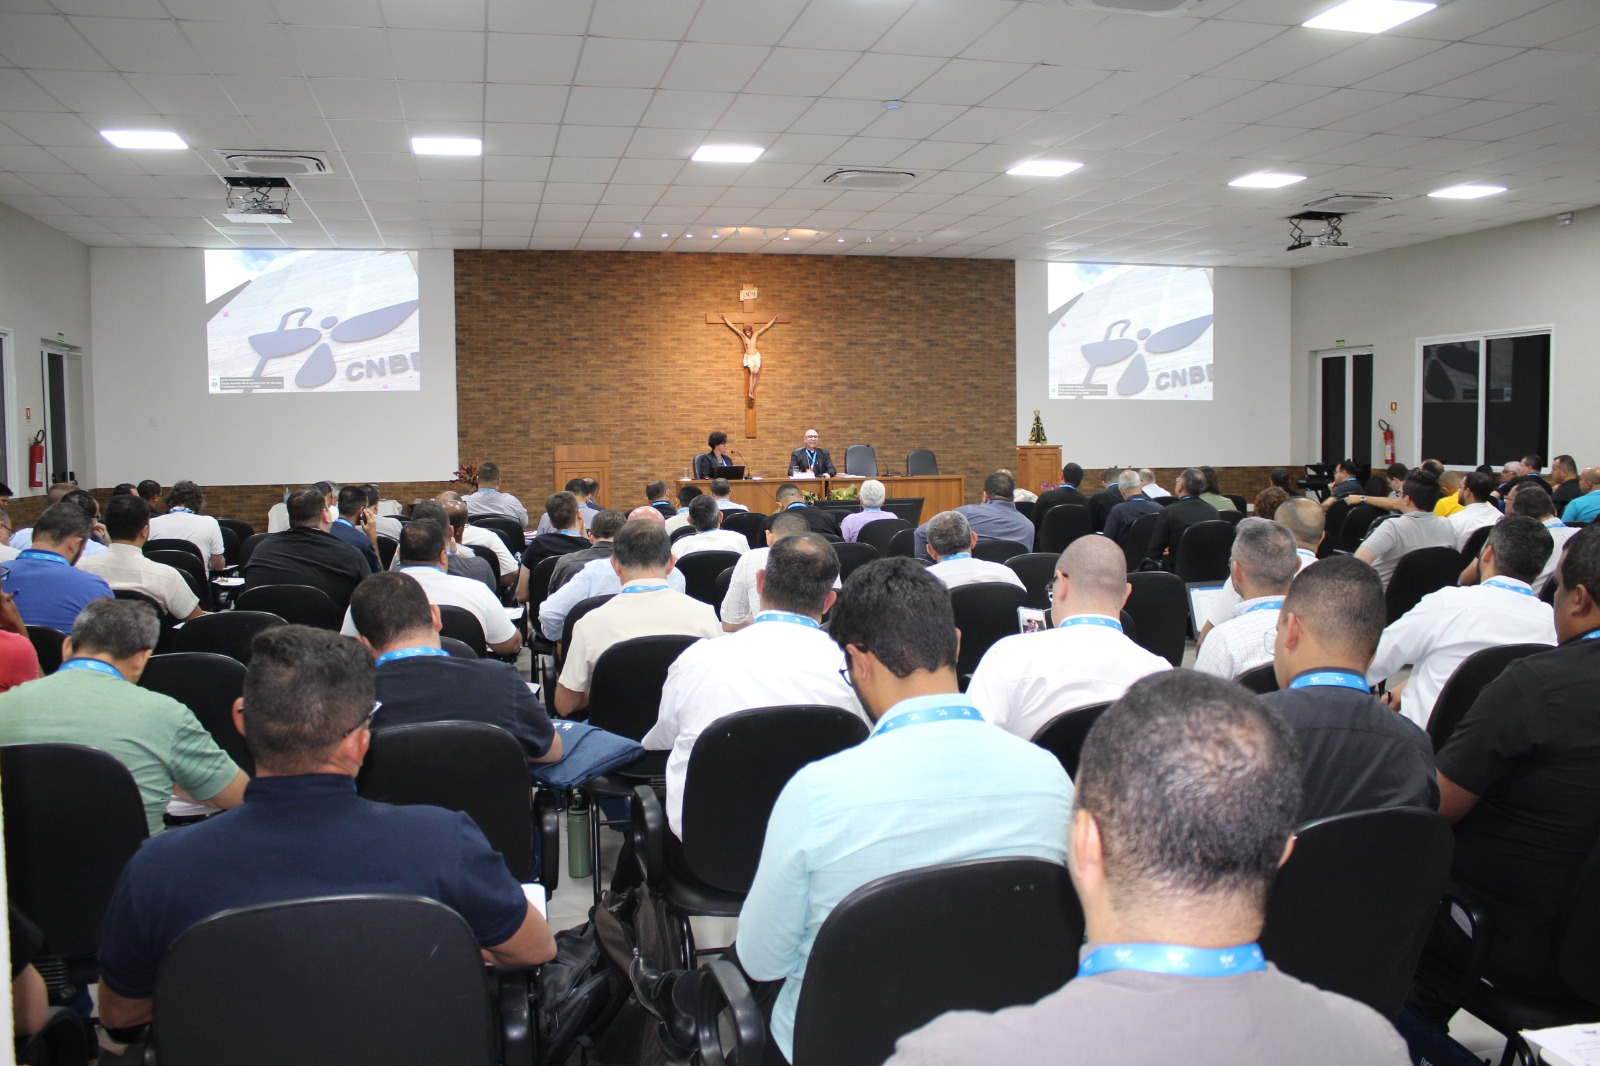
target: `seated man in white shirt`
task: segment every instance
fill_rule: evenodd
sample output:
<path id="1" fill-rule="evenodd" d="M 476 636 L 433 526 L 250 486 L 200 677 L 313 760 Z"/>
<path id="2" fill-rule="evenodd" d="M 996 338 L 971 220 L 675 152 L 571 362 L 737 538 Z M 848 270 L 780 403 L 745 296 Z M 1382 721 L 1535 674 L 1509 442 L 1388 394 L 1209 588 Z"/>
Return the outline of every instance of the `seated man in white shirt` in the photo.
<path id="1" fill-rule="evenodd" d="M 971 528 L 966 517 L 957 511 L 946 511 L 935 516 L 926 524 L 927 552 L 935 561 L 927 571 L 951 589 L 965 585 L 998 582 L 1025 588 L 1025 584 L 1011 568 L 999 563 L 973 558 L 971 552 L 978 542 L 978 536 Z"/>
<path id="2" fill-rule="evenodd" d="M 1149 468 L 1141 468 L 1138 472 L 1143 494 L 1152 499 L 1158 499 L 1168 497 L 1172 494 L 1160 485 L 1153 470 Z"/>
<path id="3" fill-rule="evenodd" d="M 621 591 L 621 581 L 616 568 L 611 565 L 615 535 L 625 523 L 619 520 L 614 528 L 597 527 L 596 532 L 606 531 L 604 554 L 587 561 L 557 588 L 552 578 L 553 589 L 539 607 L 538 617 L 540 630 L 548 640 L 559 642 L 563 636 L 566 618 L 573 608 L 586 599 L 604 595 L 614 595 Z M 626 520 L 665 522 L 659 510 L 649 505 L 641 505 L 627 515 Z M 674 568 L 667 573 L 668 586 L 681 593 L 685 591 L 686 585 L 683 575 Z M 522 603 L 527 601 L 526 581 L 519 584 L 518 598 Z M 565 560 L 581 553 L 571 553 Z"/>
<path id="4" fill-rule="evenodd" d="M 670 668 L 663 688 L 658 721 L 642 741 L 646 749 L 671 751 L 666 766 L 666 811 L 670 829 L 681 837 L 681 812 L 690 754 L 701 733 L 719 719 L 752 708 L 792 704 L 836 706 L 866 718 L 854 692 L 840 674 L 845 657 L 819 623 L 832 604 L 840 565 L 832 548 L 820 535 L 809 532 L 781 539 L 768 553 L 765 566 L 757 575 L 762 607 L 751 625 L 718 641 L 701 641 L 687 648 Z"/>
<path id="5" fill-rule="evenodd" d="M 521 635 L 510 621 L 497 598 L 480 580 L 448 574 L 447 536 L 440 522 L 430 519 L 415 519 L 407 524 L 402 534 L 397 556 L 400 562 L 400 571 L 409 575 L 421 585 L 430 603 L 439 606 L 453 606 L 467 610 L 479 621 L 489 651 L 498 655 L 515 654 L 521 647 Z M 341 634 L 353 637 L 359 633 L 347 608 Z"/>
<path id="6" fill-rule="evenodd" d="M 469 510 L 469 521 L 457 539 L 461 545 L 488 547 L 495 555 L 502 585 L 512 585 L 518 581 L 518 558 L 508 549 L 504 540 L 494 530 L 471 523 Z M 447 508 L 453 503 L 464 503 L 463 498 L 457 492 L 446 490 L 435 495 L 434 501 Z M 393 518 L 388 520 L 403 525 Z M 397 531 L 394 536 L 397 541 L 399 536 Z M 380 524 L 380 533 L 384 530 Z"/>
<path id="7" fill-rule="evenodd" d="M 1273 520 L 1287 528 L 1295 540 L 1298 563 L 1297 572 L 1318 561 L 1317 550 L 1323 542 L 1326 516 L 1316 501 L 1303 497 L 1298 497 L 1283 503 L 1273 515 Z M 1243 599 L 1234 587 L 1231 576 L 1209 604 L 1209 616 L 1202 627 L 1197 639 L 1201 645 L 1214 627 L 1234 617 Z"/>
<path id="8" fill-rule="evenodd" d="M 689 524 L 696 532 L 689 536 L 681 538 L 672 544 L 671 553 L 675 560 L 693 553 L 704 551 L 732 551 L 742 555 L 749 551 L 749 540 L 744 534 L 720 528 L 724 512 L 718 506 L 713 496 L 700 494 L 691 501 L 688 510 Z"/>
<path id="9" fill-rule="evenodd" d="M 811 531 L 811 527 L 804 514 L 795 511 L 780 513 L 773 517 L 765 534 L 767 547 L 752 549 L 742 555 L 736 565 L 720 610 L 722 628 L 727 632 L 734 632 L 749 624 L 761 609 L 757 576 L 764 566 L 770 547 L 786 537 Z M 834 585 L 836 590 L 840 588 L 840 582 L 836 579 Z"/>
<path id="10" fill-rule="evenodd" d="M 713 607 L 670 588 L 667 576 L 673 567 L 668 537 L 663 524 L 648 520 L 633 520 L 624 525 L 615 537 L 610 565 L 614 567 L 622 587 L 617 595 L 579 620 L 574 627 L 572 639 L 556 688 L 554 703 L 556 711 L 566 718 L 587 705 L 596 662 L 609 646 L 635 637 L 675 634 L 700 637 L 720 636 L 721 630 Z"/>
<path id="11" fill-rule="evenodd" d="M 197 545 L 208 559 L 208 569 L 214 571 L 221 570 L 226 564 L 223 554 L 224 550 L 220 528 L 215 518 L 200 514 L 205 498 L 202 489 L 194 481 L 182 480 L 176 483 L 167 495 L 168 513 L 154 516 L 150 519 L 150 539 L 184 539 Z"/>
<path id="12" fill-rule="evenodd" d="M 1459 550 L 1465 547 L 1466 542 L 1477 529 L 1498 522 L 1503 515 L 1492 501 L 1496 486 L 1495 476 L 1474 471 L 1466 475 L 1462 483 L 1461 494 L 1462 509 L 1447 517 L 1455 538 L 1455 545 Z"/>
<path id="13" fill-rule="evenodd" d="M 1287 528 L 1273 521 L 1253 517 L 1242 520 L 1237 526 L 1230 563 L 1230 577 L 1242 600 L 1233 617 L 1212 629 L 1201 645 L 1193 668 L 1229 680 L 1271 661 L 1279 610 L 1299 567 L 1295 541 Z"/>
<path id="14" fill-rule="evenodd" d="M 1387 691 L 1385 701 L 1419 726 L 1425 728 L 1444 683 L 1466 657 L 1485 648 L 1520 643 L 1557 644 L 1552 608 L 1537 598 L 1530 584 L 1551 552 L 1553 541 L 1549 531 L 1532 518 L 1513 515 L 1494 525 L 1478 559 L 1481 582 L 1473 586 L 1445 588 L 1424 597 L 1415 607 L 1386 627 L 1366 676 L 1373 685 L 1385 679 L 1408 663 L 1414 665 L 1408 681 Z"/>
<path id="15" fill-rule="evenodd" d="M 181 573 L 174 567 L 147 559 L 142 552 L 148 536 L 151 515 L 148 504 L 137 495 L 112 496 L 107 505 L 105 521 L 111 542 L 106 553 L 80 558 L 78 568 L 101 576 L 114 590 L 138 592 L 153 599 L 170 619 L 182 621 L 203 615 L 198 599 Z"/>
<path id="16" fill-rule="evenodd" d="M 1170 669 L 1169 662 L 1134 643 L 1123 633 L 1119 615 L 1131 589 L 1127 580 L 1125 556 L 1115 542 L 1095 536 L 1076 539 L 1058 558 L 1051 604 L 1057 627 L 1046 632 L 1010 635 L 988 648 L 968 685 L 967 695 L 989 721 L 1027 740 L 1057 715 L 1086 706 L 1114 701 L 1137 679 Z"/>
<path id="17" fill-rule="evenodd" d="M 1580 531 L 1578 527 L 1567 526 L 1557 515 L 1555 506 L 1549 494 L 1537 485 L 1529 482 L 1518 482 L 1510 488 L 1506 501 L 1506 514 L 1527 517 L 1537 521 L 1548 530 L 1553 540 L 1552 550 L 1531 585 L 1536 594 L 1541 593 L 1553 576 L 1566 542 Z M 1476 585 L 1481 579 L 1479 561 L 1476 557 L 1462 571 L 1457 584 L 1464 586 Z"/>

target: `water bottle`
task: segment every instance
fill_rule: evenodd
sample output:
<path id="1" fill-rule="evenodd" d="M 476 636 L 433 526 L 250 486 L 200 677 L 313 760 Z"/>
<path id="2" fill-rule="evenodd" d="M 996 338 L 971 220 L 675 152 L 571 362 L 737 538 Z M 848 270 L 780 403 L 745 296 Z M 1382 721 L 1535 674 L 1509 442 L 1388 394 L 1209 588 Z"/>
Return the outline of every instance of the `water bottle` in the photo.
<path id="1" fill-rule="evenodd" d="M 586 878 L 592 876 L 591 853 L 591 832 L 590 823 L 591 813 L 587 796 L 575 790 L 569 797 L 567 808 L 567 821 L 568 875 L 573 878 Z"/>

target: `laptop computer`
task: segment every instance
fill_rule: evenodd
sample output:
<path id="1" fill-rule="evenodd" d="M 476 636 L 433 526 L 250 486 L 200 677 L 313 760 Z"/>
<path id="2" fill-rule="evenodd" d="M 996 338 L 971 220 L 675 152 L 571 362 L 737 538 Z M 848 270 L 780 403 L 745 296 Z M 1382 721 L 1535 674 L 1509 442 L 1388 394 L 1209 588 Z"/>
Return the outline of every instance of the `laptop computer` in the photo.
<path id="1" fill-rule="evenodd" d="M 731 465 L 724 467 L 713 467 L 713 478 L 720 477 L 731 481 L 746 479 L 746 467 L 741 465 Z"/>
<path id="2" fill-rule="evenodd" d="M 1198 635 L 1210 619 L 1214 602 L 1224 588 L 1224 582 L 1199 582 L 1186 584 L 1187 595 L 1192 632 Z"/>

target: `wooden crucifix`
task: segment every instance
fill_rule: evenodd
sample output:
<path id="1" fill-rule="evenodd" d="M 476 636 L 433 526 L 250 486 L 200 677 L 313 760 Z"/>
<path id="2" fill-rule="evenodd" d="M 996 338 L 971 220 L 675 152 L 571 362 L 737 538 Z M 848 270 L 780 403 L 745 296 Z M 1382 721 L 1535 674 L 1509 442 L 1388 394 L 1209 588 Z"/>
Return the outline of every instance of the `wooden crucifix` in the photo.
<path id="1" fill-rule="evenodd" d="M 757 348 L 757 338 L 773 325 L 790 322 L 789 315 L 775 314 L 769 317 L 756 313 L 753 306 L 758 296 L 758 291 L 751 283 L 741 283 L 740 290 L 741 311 L 734 313 L 706 312 L 705 324 L 725 325 L 739 335 L 743 344 L 743 364 L 745 372 L 745 436 L 752 439 L 758 435 L 755 396 L 761 371 L 761 355 Z"/>

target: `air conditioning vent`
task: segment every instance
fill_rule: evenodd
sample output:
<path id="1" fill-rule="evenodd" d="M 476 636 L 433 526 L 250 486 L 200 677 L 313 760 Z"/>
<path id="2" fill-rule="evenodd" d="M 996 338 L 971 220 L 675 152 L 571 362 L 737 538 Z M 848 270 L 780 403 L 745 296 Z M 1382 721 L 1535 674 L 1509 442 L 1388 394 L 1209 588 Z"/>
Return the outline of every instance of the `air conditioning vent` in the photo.
<path id="1" fill-rule="evenodd" d="M 1379 206 L 1393 202 L 1394 197 L 1378 194 L 1334 194 L 1308 203 L 1303 206 L 1306 210 L 1344 214 L 1374 206 Z"/>
<path id="2" fill-rule="evenodd" d="M 1198 5 L 1201 0 L 1064 0 L 1067 6 L 1106 13 L 1131 14 L 1154 16 L 1168 16 L 1179 15 Z"/>
<path id="3" fill-rule="evenodd" d="M 326 156 L 320 153 L 284 152 L 220 152 L 225 167 L 235 173 L 258 176 L 281 177 L 297 177 L 328 174 L 333 171 Z"/>
<path id="4" fill-rule="evenodd" d="M 841 168 L 823 178 L 821 182 L 837 187 L 866 190 L 885 190 L 903 187 L 913 181 L 917 176 L 914 172 L 877 169 Z"/>

